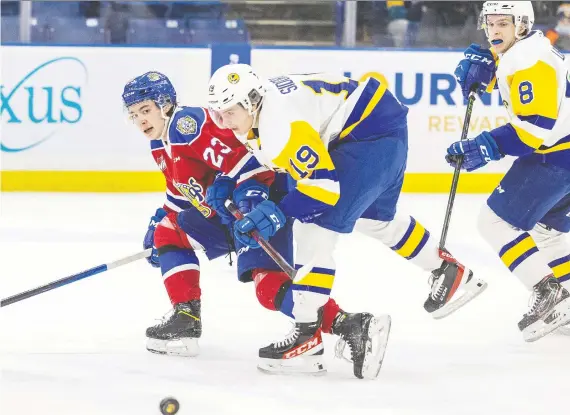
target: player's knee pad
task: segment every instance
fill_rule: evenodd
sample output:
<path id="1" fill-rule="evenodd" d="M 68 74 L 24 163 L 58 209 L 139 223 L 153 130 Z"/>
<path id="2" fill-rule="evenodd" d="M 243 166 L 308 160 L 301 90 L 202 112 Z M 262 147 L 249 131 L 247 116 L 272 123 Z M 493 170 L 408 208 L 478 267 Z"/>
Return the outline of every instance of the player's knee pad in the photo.
<path id="1" fill-rule="evenodd" d="M 296 256 L 295 260 L 296 264 L 304 265 L 311 261 L 314 267 L 322 267 L 331 269 L 335 269 L 335 262 L 332 254 L 336 247 L 339 235 L 337 232 L 321 227 L 313 223 L 303 223 L 299 221 L 295 221 L 293 225 L 293 233 L 297 242 Z"/>
<path id="2" fill-rule="evenodd" d="M 434 239 L 430 237 L 430 232 L 411 216 L 402 214 L 396 214 L 392 220 L 387 222 L 368 219 L 360 219 L 357 223 L 357 230 L 375 239 L 380 241 L 399 255 L 408 260 L 412 260 L 417 265 L 425 269 L 430 271 L 440 266 L 441 260 L 437 254 L 437 250 Z"/>
<path id="3" fill-rule="evenodd" d="M 255 285 L 256 295 L 261 305 L 266 308 L 273 311 L 280 309 L 284 298 L 292 283 L 291 279 L 283 272 L 264 270 L 266 269 L 255 269 L 253 272 L 253 278 Z"/>
<path id="4" fill-rule="evenodd" d="M 555 276 L 562 282 L 564 282 L 570 289 L 570 241 L 567 233 L 561 232 L 539 223 L 532 229 L 530 233 L 540 251 L 546 258 L 549 266 L 552 270 Z"/>
<path id="5" fill-rule="evenodd" d="M 381 221 L 373 219 L 361 219 L 357 221 L 356 230 L 363 233 L 368 236 L 380 241 L 390 247 L 396 246 L 406 235 L 410 236 L 417 223 L 411 216 L 396 214 L 391 221 Z"/>
<path id="6" fill-rule="evenodd" d="M 567 234 L 546 226 L 540 223 L 539 223 L 532 229 L 531 233 L 539 249 L 546 248 L 556 245 L 563 245 L 568 242 L 566 238 Z"/>
<path id="7" fill-rule="evenodd" d="M 532 243 L 536 243 L 530 234 L 523 230 L 512 225 L 497 215 L 486 203 L 481 209 L 477 221 L 477 227 L 480 234 L 491 247 L 501 256 L 504 250 L 508 250 L 525 238 L 531 237 Z"/>
<path id="8" fill-rule="evenodd" d="M 498 242 L 502 243 L 504 241 L 497 241 L 496 239 L 498 234 L 503 230 L 516 232 L 515 228 L 501 218 L 486 204 L 484 204 L 479 213 L 477 220 L 477 228 L 482 237 L 492 245 L 496 244 L 492 242 Z M 504 235 L 509 239 L 511 235 Z"/>
<path id="9" fill-rule="evenodd" d="M 176 220 L 176 213 L 172 212 L 167 215 L 157 226 L 154 235 L 154 244 L 158 252 L 159 256 L 164 253 L 174 250 L 186 249 L 191 248 L 185 233 L 178 227 Z"/>

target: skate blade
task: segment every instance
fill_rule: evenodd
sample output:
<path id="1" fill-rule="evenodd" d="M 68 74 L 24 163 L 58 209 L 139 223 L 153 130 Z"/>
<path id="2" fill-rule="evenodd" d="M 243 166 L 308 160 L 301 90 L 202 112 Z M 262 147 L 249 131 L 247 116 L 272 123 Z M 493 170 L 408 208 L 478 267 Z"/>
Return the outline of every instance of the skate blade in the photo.
<path id="1" fill-rule="evenodd" d="M 381 368 L 388 343 L 391 326 L 391 318 L 388 314 L 383 316 L 375 317 L 371 320 L 368 332 L 368 336 L 369 338 L 366 344 L 366 351 L 362 371 L 362 378 L 372 380 L 377 378 Z"/>
<path id="2" fill-rule="evenodd" d="M 569 299 L 564 300 L 557 305 L 546 318 L 551 316 L 556 313 L 559 314 L 549 323 L 545 323 L 543 319 L 537 321 L 523 330 L 523 339 L 527 342 L 533 342 L 538 340 L 565 325 L 570 323 L 570 297 Z"/>
<path id="3" fill-rule="evenodd" d="M 302 356 L 290 359 L 274 359 L 260 358 L 257 366 L 258 370 L 266 374 L 279 375 L 301 375 L 320 376 L 325 375 L 327 371 L 324 362 L 324 358 L 322 354 L 317 356 Z"/>
<path id="4" fill-rule="evenodd" d="M 200 350 L 197 338 L 181 338 L 183 339 L 169 340 L 147 339 L 147 344 L 146 346 L 147 350 L 153 353 L 172 356 L 193 357 L 199 355 Z"/>
<path id="5" fill-rule="evenodd" d="M 459 292 L 455 292 L 454 298 L 442 307 L 432 312 L 431 314 L 434 319 L 441 319 L 448 316 L 462 307 L 482 293 L 486 289 L 488 285 L 485 281 L 473 277 L 470 281 L 462 286 L 459 290 L 463 291 L 463 294 L 458 296 Z"/>

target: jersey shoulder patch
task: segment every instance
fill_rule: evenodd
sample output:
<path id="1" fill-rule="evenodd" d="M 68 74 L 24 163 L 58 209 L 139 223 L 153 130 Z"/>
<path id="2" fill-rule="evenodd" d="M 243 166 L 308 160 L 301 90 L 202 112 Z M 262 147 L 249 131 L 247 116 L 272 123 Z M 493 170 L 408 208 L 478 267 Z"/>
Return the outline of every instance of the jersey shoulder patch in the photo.
<path id="1" fill-rule="evenodd" d="M 203 127 L 207 119 L 206 114 L 204 109 L 200 107 L 180 107 L 175 113 L 170 124 L 169 135 L 170 143 L 173 145 L 189 144 L 200 136 Z"/>

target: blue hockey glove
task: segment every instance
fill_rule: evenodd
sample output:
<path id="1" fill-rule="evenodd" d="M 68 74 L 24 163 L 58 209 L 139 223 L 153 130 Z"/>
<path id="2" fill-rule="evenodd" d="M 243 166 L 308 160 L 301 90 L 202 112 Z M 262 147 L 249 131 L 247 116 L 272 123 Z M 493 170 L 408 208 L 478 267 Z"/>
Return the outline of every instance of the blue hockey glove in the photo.
<path id="1" fill-rule="evenodd" d="M 233 201 L 244 215 L 250 212 L 260 203 L 268 199 L 269 195 L 269 187 L 261 183 L 254 179 L 248 179 L 240 184 L 233 193 Z"/>
<path id="2" fill-rule="evenodd" d="M 231 223 L 234 219 L 233 215 L 229 212 L 225 206 L 226 200 L 231 198 L 232 192 L 234 191 L 236 184 L 235 180 L 226 176 L 218 176 L 208 188 L 206 192 L 206 203 L 215 210 L 222 220 L 223 225 Z"/>
<path id="3" fill-rule="evenodd" d="M 259 248 L 259 244 L 248 233 L 252 231 L 258 231 L 261 237 L 267 240 L 275 234 L 286 222 L 286 218 L 282 211 L 271 201 L 267 200 L 260 203 L 249 213 L 242 219 L 235 222 L 234 227 L 235 238 L 243 244 L 253 248 Z"/>
<path id="4" fill-rule="evenodd" d="M 469 172 L 484 166 L 491 160 L 498 160 L 504 157 L 500 152 L 494 139 L 489 132 L 484 132 L 474 138 L 455 142 L 447 149 L 447 154 L 446 159 L 451 166 L 455 168 L 460 155 L 464 156 L 461 168 Z"/>
<path id="5" fill-rule="evenodd" d="M 472 44 L 464 52 L 465 58 L 460 61 L 454 73 L 459 84 L 460 84 L 464 98 L 468 98 L 469 94 L 472 89 L 478 94 L 481 95 L 485 93 L 488 86 L 495 77 L 496 67 L 496 63 L 492 52 L 488 49 L 482 48 L 476 44 Z"/>
<path id="6" fill-rule="evenodd" d="M 156 227 L 160 222 L 168 213 L 162 208 L 158 208 L 155 213 L 151 218 L 149 223 L 148 228 L 143 241 L 143 247 L 145 250 L 149 248 L 153 248 L 151 256 L 147 257 L 146 260 L 154 267 L 160 267 L 159 259 L 157 250 L 154 246 L 154 235 Z"/>

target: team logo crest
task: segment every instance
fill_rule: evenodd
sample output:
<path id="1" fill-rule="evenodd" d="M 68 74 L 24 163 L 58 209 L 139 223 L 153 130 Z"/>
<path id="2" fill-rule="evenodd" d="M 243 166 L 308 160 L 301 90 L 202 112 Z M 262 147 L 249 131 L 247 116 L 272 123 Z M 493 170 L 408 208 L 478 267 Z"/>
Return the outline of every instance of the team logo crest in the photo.
<path id="1" fill-rule="evenodd" d="M 178 119 L 176 126 L 177 132 L 178 130 L 181 134 L 186 135 L 195 134 L 197 130 L 197 124 L 196 120 L 189 116 L 185 116 Z"/>
<path id="2" fill-rule="evenodd" d="M 212 213 L 211 209 L 203 204 L 205 202 L 204 193 L 203 187 L 197 182 L 195 178 L 191 177 L 188 181 L 188 184 L 176 182 L 174 183 L 179 192 L 187 198 L 193 206 L 201 212 L 204 217 L 209 217 Z"/>
<path id="3" fill-rule="evenodd" d="M 232 84 L 236 84 L 239 82 L 240 78 L 238 74 L 236 73 L 230 73 L 228 76 L 228 81 Z"/>
<path id="4" fill-rule="evenodd" d="M 161 75 L 157 73 L 153 72 L 152 72 L 147 75 L 147 76 L 150 81 L 157 81 L 161 79 Z"/>

